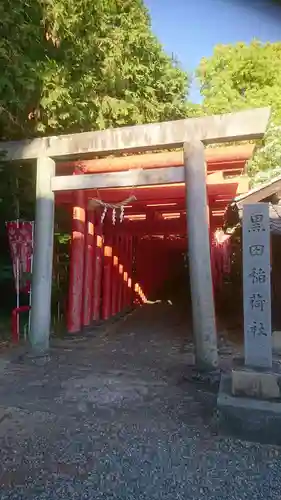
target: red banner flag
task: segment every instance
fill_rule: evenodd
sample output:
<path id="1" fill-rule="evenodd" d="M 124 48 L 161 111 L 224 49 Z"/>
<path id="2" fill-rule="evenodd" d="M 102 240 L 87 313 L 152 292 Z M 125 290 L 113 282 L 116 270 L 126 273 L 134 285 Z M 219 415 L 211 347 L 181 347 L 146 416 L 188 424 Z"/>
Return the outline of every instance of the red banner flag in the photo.
<path id="1" fill-rule="evenodd" d="M 26 273 L 31 273 L 32 269 L 33 245 L 33 234 L 34 222 L 11 221 L 6 223 L 13 267 L 13 270 L 17 291 L 29 292 L 31 287 L 30 276 L 26 276 Z"/>

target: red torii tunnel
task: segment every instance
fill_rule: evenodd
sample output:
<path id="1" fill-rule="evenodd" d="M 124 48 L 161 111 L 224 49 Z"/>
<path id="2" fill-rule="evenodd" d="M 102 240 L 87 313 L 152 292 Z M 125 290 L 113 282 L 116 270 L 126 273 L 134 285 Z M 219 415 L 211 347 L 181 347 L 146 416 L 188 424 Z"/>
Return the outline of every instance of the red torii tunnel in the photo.
<path id="1" fill-rule="evenodd" d="M 137 186 L 133 188 L 125 187 L 56 192 L 56 204 L 67 205 L 72 215 L 72 233 L 67 317 L 67 328 L 69 333 L 74 333 L 96 321 L 106 320 L 130 307 L 135 303 L 142 303 L 167 280 L 172 271 L 171 263 L 180 252 L 185 252 L 187 244 L 186 199 L 185 183 Z M 249 187 L 248 179 L 245 173 L 245 163 L 252 156 L 254 145 L 246 145 L 206 149 L 206 178 L 208 201 L 210 236 L 222 224 L 224 212 L 230 201 L 236 196 L 247 192 Z M 179 167 L 183 165 L 183 152 L 166 152 L 158 153 L 57 163 L 57 175 L 74 174 L 84 175 L 91 174 Z M 124 220 L 120 224 L 118 211 L 116 225 L 112 224 L 112 210 L 108 210 L 104 223 L 101 223 L 101 211 L 94 200 L 101 200 L 109 204 L 119 203 L 129 198 L 133 193 L 135 199 L 124 207 Z"/>

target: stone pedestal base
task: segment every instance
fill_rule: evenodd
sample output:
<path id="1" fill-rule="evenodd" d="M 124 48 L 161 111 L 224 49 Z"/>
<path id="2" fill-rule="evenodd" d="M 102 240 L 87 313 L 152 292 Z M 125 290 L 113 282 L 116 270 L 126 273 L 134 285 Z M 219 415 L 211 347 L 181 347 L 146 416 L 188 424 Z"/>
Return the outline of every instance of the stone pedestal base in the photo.
<path id="1" fill-rule="evenodd" d="M 277 355 L 280 355 L 281 353 L 281 331 L 273 331 L 272 334 L 272 345 L 273 353 Z"/>
<path id="2" fill-rule="evenodd" d="M 244 439 L 267 443 L 272 443 L 281 445 L 281 398 L 272 399 L 271 396 L 275 393 L 276 389 L 275 382 L 271 382 L 276 378 L 258 377 L 258 390 L 256 389 L 251 377 L 240 373 L 232 378 L 232 374 L 224 374 L 221 379 L 217 401 L 217 405 L 220 419 L 220 424 L 226 431 L 234 434 L 238 437 Z M 266 395 L 267 399 L 258 399 L 257 394 L 261 394 Z M 233 395 L 233 388 L 236 393 L 242 390 L 243 396 Z M 248 397 L 244 395 L 247 392 L 255 395 L 255 397 Z"/>
<path id="3" fill-rule="evenodd" d="M 278 364 L 270 370 L 260 369 L 259 370 L 246 367 L 237 367 L 232 370 L 231 378 L 232 384 L 231 391 L 233 396 L 254 398 L 262 400 L 281 400 L 281 394 L 280 390 L 281 386 L 281 374 Z"/>

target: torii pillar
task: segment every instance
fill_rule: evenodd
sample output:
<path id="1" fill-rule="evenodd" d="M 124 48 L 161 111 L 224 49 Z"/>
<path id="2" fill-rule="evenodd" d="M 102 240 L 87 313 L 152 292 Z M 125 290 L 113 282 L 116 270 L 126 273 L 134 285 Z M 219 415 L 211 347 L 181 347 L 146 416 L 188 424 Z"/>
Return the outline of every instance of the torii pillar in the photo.
<path id="1" fill-rule="evenodd" d="M 191 143 L 184 143 L 184 150 L 187 213 L 188 239 L 190 281 L 192 305 L 193 333 L 194 337 L 196 364 L 198 368 L 211 370 L 216 368 L 218 364 L 218 356 L 216 326 L 210 254 L 209 215 L 207 199 L 206 168 L 204 154 L 204 144 L 200 141 L 194 141 Z"/>
<path id="2" fill-rule="evenodd" d="M 34 355 L 44 355 L 48 352 L 49 346 L 49 341 L 51 317 L 52 270 L 53 262 L 54 217 L 54 193 L 51 187 L 51 180 L 55 173 L 55 161 L 48 157 L 42 157 L 37 159 L 36 198 L 36 205 L 35 228 L 33 269 L 32 276 L 32 297 L 31 320 L 31 326 L 29 338 Z"/>

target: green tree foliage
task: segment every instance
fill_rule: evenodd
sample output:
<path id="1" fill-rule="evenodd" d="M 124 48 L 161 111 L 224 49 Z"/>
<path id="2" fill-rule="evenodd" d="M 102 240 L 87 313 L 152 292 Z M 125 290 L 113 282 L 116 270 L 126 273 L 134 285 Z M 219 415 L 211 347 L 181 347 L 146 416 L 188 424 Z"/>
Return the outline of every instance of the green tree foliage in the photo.
<path id="1" fill-rule="evenodd" d="M 32 112 L 38 105 L 40 99 L 41 87 L 40 68 L 42 60 L 47 56 L 47 49 L 43 28 L 40 23 L 43 17 L 40 2 L 16 0 L 12 2 L 4 0 L 0 4 L 0 65 L 1 69 L 0 82 L 0 139 L 11 139 L 30 135 L 34 124 L 28 118 Z"/>
<path id="2" fill-rule="evenodd" d="M 3 0 L 0 7 L 0 60 L 3 70 L 0 80 L 0 131 L 2 138 L 15 138 L 41 134 L 75 132 L 184 117 L 187 112 L 186 97 L 188 86 L 188 77 L 173 59 L 167 55 L 151 31 L 149 16 L 142 0 L 22 0 Z"/>
<path id="3" fill-rule="evenodd" d="M 149 15 L 142 0 L 2 0 L 0 10 L 0 139 L 18 139 L 36 136 L 97 130 L 112 127 L 181 118 L 186 116 L 190 108 L 186 102 L 189 80 L 188 75 L 181 70 L 177 62 L 166 54 L 151 30 Z M 16 219 L 18 212 L 21 218 L 33 219 L 34 177 L 32 166 L 0 164 L 0 241 L 5 242 L 5 220 Z M 7 244 L 2 244 L 0 254 L 0 276 L 8 257 Z M 56 254 L 61 252 L 61 238 L 56 238 Z M 60 222 L 58 233 L 69 230 Z M 58 295 L 56 285 L 54 297 Z"/>
<path id="4" fill-rule="evenodd" d="M 151 31 L 150 20 L 142 0 L 13 0 L 2 0 L 0 7 L 0 62 L 2 70 L 0 77 L 0 139 L 16 139 L 42 135 L 77 132 L 126 125 L 180 118 L 187 115 L 188 109 L 186 99 L 189 81 L 188 76 L 164 50 Z M 4 166 L 1 175 L 0 199 L 7 201 L 2 206 L 1 215 L 10 218 L 14 208 L 14 199 L 20 196 L 22 213 L 30 212 L 30 202 L 26 211 L 25 205 L 32 192 L 30 170 Z M 15 177 L 20 177 L 20 193 L 16 186 Z M 12 188 L 7 191 L 7 184 Z"/>
<path id="5" fill-rule="evenodd" d="M 202 59 L 197 73 L 201 86 L 201 92 L 203 96 L 202 112 L 208 114 L 229 112 L 249 108 L 271 106 L 272 110 L 272 120 L 265 137 L 249 166 L 254 183 L 273 176 L 281 171 L 281 136 L 280 132 L 281 120 L 281 43 L 269 43 L 263 44 L 255 40 L 251 44 L 239 43 L 233 46 L 216 46 L 212 57 Z"/>
<path id="6" fill-rule="evenodd" d="M 149 122 L 174 119 L 186 116 L 188 107 L 186 99 L 189 81 L 188 76 L 171 57 L 167 55 L 152 32 L 148 13 L 142 0 L 13 0 L 3 0 L 0 5 L 0 62 L 2 71 L 0 77 L 0 138 L 8 140 L 25 138 L 34 136 L 76 132 Z M 1 217 L 5 220 L 16 217 L 16 202 L 20 200 L 20 216 L 28 217 L 32 211 L 34 176 L 28 166 L 2 165 L 0 169 L 0 187 Z"/>
<path id="7" fill-rule="evenodd" d="M 111 127 L 179 118 L 187 115 L 188 108 L 186 98 L 189 80 L 187 74 L 181 70 L 176 61 L 167 55 L 151 31 L 150 20 L 142 0 L 13 0 L 3 0 L 0 5 L 0 63 L 2 70 L 0 77 L 0 139 L 19 139 L 38 135 L 86 131 Z M 26 216 L 30 213 L 33 176 L 26 166 L 22 169 L 10 165 L 2 167 L 0 187 L 1 215 L 6 219 L 16 216 L 15 201 L 20 197 L 21 215 Z M 20 179 L 18 189 L 16 179 Z"/>

